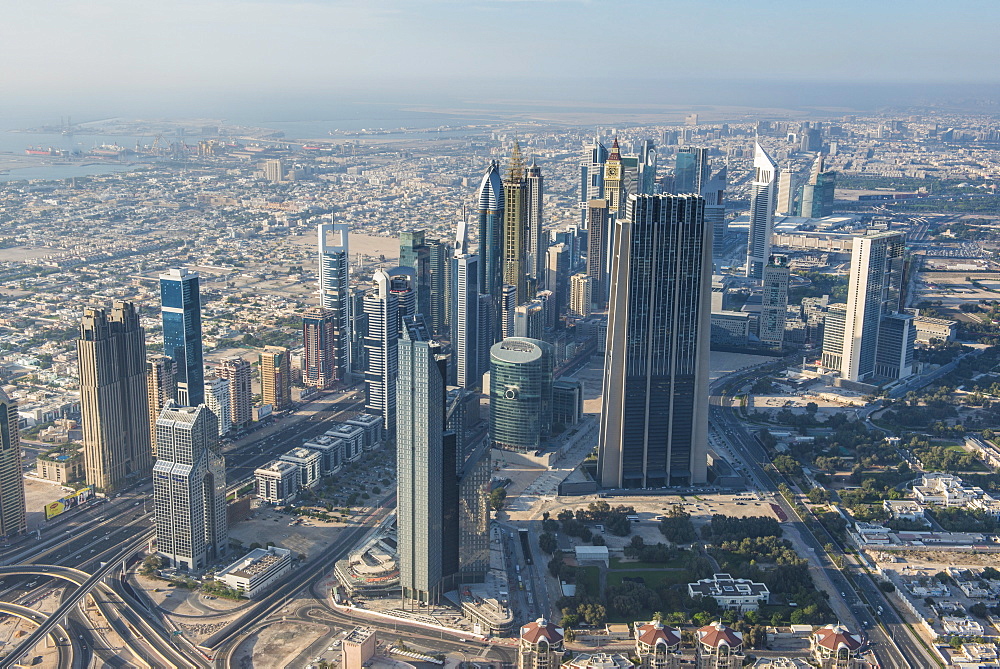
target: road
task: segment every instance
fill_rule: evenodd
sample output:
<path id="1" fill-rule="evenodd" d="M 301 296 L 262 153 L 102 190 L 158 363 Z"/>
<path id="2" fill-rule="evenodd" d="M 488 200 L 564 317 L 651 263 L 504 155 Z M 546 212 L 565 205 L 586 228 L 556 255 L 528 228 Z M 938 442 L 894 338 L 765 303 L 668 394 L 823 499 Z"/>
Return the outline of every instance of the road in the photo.
<path id="1" fill-rule="evenodd" d="M 754 437 L 748 433 L 744 422 L 734 407 L 724 401 L 720 394 L 731 388 L 739 388 L 757 373 L 749 371 L 733 377 L 721 379 L 712 384 L 711 423 L 718 436 L 726 441 L 731 452 L 750 473 L 760 489 L 770 493 L 787 516 L 788 521 L 811 550 L 804 557 L 829 580 L 846 605 L 846 610 L 837 606 L 831 593 L 831 602 L 835 609 L 841 608 L 841 621 L 868 635 L 873 649 L 882 666 L 900 669 L 913 669 L 935 666 L 933 660 L 926 656 L 918 641 L 912 638 L 907 627 L 888 603 L 875 583 L 863 571 L 855 574 L 856 582 L 870 605 L 882 607 L 881 626 L 871 624 L 874 616 L 846 576 L 830 560 L 821 544 L 777 491 L 777 487 L 762 467 L 771 461 L 768 455 Z"/>

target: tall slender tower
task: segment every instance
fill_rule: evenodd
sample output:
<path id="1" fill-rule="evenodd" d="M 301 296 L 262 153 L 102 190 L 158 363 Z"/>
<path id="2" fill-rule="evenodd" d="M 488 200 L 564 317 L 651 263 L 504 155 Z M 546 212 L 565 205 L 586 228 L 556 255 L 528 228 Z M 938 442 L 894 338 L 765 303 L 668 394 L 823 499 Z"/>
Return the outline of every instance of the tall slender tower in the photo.
<path id="1" fill-rule="evenodd" d="M 397 297 L 390 289 L 391 280 L 388 274 L 380 269 L 374 273 L 374 290 L 364 296 L 363 305 L 368 324 L 364 343 L 367 359 L 367 365 L 364 376 L 367 388 L 366 411 L 382 416 L 384 429 L 391 438 L 395 433 L 396 405 L 396 378 L 398 370 L 398 356 L 397 345 L 400 328 Z"/>
<path id="2" fill-rule="evenodd" d="M 710 175 L 710 167 L 707 148 L 693 147 L 684 147 L 679 150 L 675 159 L 674 192 L 678 194 L 685 194 L 689 193 L 702 194 Z"/>
<path id="3" fill-rule="evenodd" d="M 157 549 L 170 566 L 186 570 L 198 570 L 225 556 L 228 551 L 228 526 L 226 512 L 226 477 L 225 462 L 220 449 L 215 415 L 204 405 L 196 407 L 181 407 L 171 402 L 163 411 L 157 421 L 158 458 L 153 470 L 154 503 Z"/>
<path id="4" fill-rule="evenodd" d="M 637 194 L 656 194 L 657 153 L 654 142 L 647 138 L 640 143 L 638 158 L 638 171 L 636 189 Z"/>
<path id="5" fill-rule="evenodd" d="M 232 428 L 238 432 L 245 429 L 252 423 L 253 419 L 252 367 L 250 363 L 238 356 L 222 359 L 216 370 L 217 375 L 228 382 L 230 394 L 230 417 Z"/>
<path id="6" fill-rule="evenodd" d="M 794 172 L 789 166 L 781 169 L 778 179 L 778 185 L 776 211 L 776 215 L 783 216 L 792 216 L 795 212 L 794 204 L 795 188 Z"/>
<path id="7" fill-rule="evenodd" d="M 218 435 L 221 437 L 229 434 L 232 429 L 232 410 L 231 385 L 229 381 L 211 373 L 205 380 L 205 405 L 215 416 L 218 427 Z"/>
<path id="8" fill-rule="evenodd" d="M 529 297 L 533 297 L 534 293 L 545 288 L 545 251 L 548 245 L 548 241 L 543 232 L 543 210 L 544 180 L 540 168 L 533 159 L 531 164 L 525 172 L 525 181 L 526 189 L 525 194 L 527 217 L 527 243 L 528 271 L 533 282 Z"/>
<path id="9" fill-rule="evenodd" d="M 155 437 L 155 424 L 160 412 L 169 401 L 173 400 L 176 396 L 175 363 L 169 356 L 160 355 L 151 357 L 147 360 L 146 373 L 150 434 L 152 453 L 154 459 L 156 454 Z"/>
<path id="10" fill-rule="evenodd" d="M 129 302 L 115 302 L 110 315 L 103 309 L 89 307 L 85 309 L 77 345 L 86 476 L 87 482 L 103 492 L 113 491 L 148 475 L 152 466 L 146 374 L 146 354 L 144 334 L 135 306 Z"/>
<path id="11" fill-rule="evenodd" d="M 504 256 L 503 237 L 504 215 L 504 187 L 498 162 L 492 161 L 483 177 L 479 190 L 478 207 L 479 248 L 480 264 L 479 288 L 482 293 L 490 296 L 492 303 L 491 321 L 493 332 L 493 340 L 498 341 L 500 324 L 500 298 L 504 274 Z"/>
<path id="12" fill-rule="evenodd" d="M 458 573 L 458 541 L 449 540 L 458 523 L 455 436 L 453 432 L 446 432 L 446 385 L 447 361 L 438 344 L 430 341 L 426 326 L 421 317 L 407 317 L 398 343 L 399 363 L 397 382 L 397 451 L 398 497 L 397 519 L 401 585 L 404 598 L 434 605 L 449 588 L 446 583 Z"/>
<path id="13" fill-rule="evenodd" d="M 321 389 L 328 389 L 334 387 L 340 378 L 337 373 L 343 373 L 344 369 L 337 366 L 339 361 L 337 353 L 338 333 L 336 324 L 337 316 L 334 309 L 313 308 L 303 315 L 303 360 L 302 379 L 305 386 Z"/>
<path id="14" fill-rule="evenodd" d="M 161 308 L 164 344 L 164 354 L 172 358 L 176 365 L 177 402 L 184 406 L 196 406 L 204 402 L 204 375 L 199 284 L 199 275 L 184 268 L 175 268 L 160 276 Z"/>
<path id="15" fill-rule="evenodd" d="M 580 200 L 581 218 L 580 225 L 586 229 L 588 204 L 591 200 L 604 198 L 604 166 L 608 157 L 608 151 L 601 143 L 599 138 L 595 138 L 592 144 L 585 147 L 585 158 L 580 167 Z"/>
<path id="16" fill-rule="evenodd" d="M 776 349 L 781 349 L 783 344 L 787 310 L 790 269 L 787 256 L 781 255 L 772 255 L 768 264 L 764 268 L 762 278 L 762 306 L 759 323 L 759 337 L 762 343 Z"/>
<path id="17" fill-rule="evenodd" d="M 416 313 L 422 314 L 429 325 L 431 321 L 431 277 L 430 248 L 427 243 L 425 230 L 400 232 L 399 267 L 412 270 L 416 305 Z"/>
<path id="18" fill-rule="evenodd" d="M 713 256 L 721 257 L 725 250 L 725 240 L 728 232 L 726 220 L 725 203 L 725 191 L 727 184 L 727 166 L 724 165 L 710 177 L 700 195 L 706 199 L 705 212 L 706 223 L 713 229 Z"/>
<path id="19" fill-rule="evenodd" d="M 508 166 L 507 179 L 504 184 L 504 218 L 503 237 L 504 283 L 515 287 L 515 305 L 530 299 L 528 292 L 527 233 L 527 208 L 523 161 L 518 143 L 515 142 Z"/>
<path id="20" fill-rule="evenodd" d="M 570 254 L 568 246 L 564 243 L 551 245 L 547 250 L 547 272 L 546 285 L 553 294 L 553 302 L 552 306 L 557 318 L 565 311 L 569 302 L 569 288 Z"/>
<path id="21" fill-rule="evenodd" d="M 811 169 L 809 180 L 803 185 L 800 206 L 800 216 L 816 218 L 832 215 L 835 195 L 836 172 L 824 170 L 824 158 L 821 153 L 816 159 Z"/>
<path id="22" fill-rule="evenodd" d="M 430 280 L 430 314 L 424 314 L 435 336 L 447 335 L 450 324 L 450 306 L 452 302 L 451 284 L 452 256 L 454 251 L 451 246 L 446 240 L 438 239 L 431 239 L 426 241 L 429 250 Z"/>
<path id="23" fill-rule="evenodd" d="M 486 333 L 480 330 L 482 319 L 480 313 L 480 292 L 478 284 L 480 256 L 469 252 L 467 225 L 464 220 L 459 223 L 456 238 L 452 275 L 453 314 L 451 318 L 452 343 L 455 359 L 456 385 L 469 389 L 478 389 L 482 383 L 483 370 L 480 365 L 482 341 Z"/>
<path id="24" fill-rule="evenodd" d="M 336 224 L 330 222 L 317 225 L 319 270 L 320 307 L 328 311 L 333 330 L 329 346 L 330 363 L 335 381 L 345 382 L 351 367 L 351 356 L 352 324 L 351 309 L 352 305 L 349 278 L 349 226 L 345 224 Z"/>
<path id="25" fill-rule="evenodd" d="M 19 432 L 19 417 L 16 403 L 0 388 L 0 536 L 9 537 L 26 531 L 26 512 Z"/>
<path id="26" fill-rule="evenodd" d="M 609 216 L 608 201 L 601 199 L 588 202 L 587 218 L 588 240 L 587 268 L 586 275 L 591 279 L 590 284 L 593 302 L 602 310 L 607 304 L 608 281 L 607 260 L 609 256 Z M 587 306 L 588 314 L 591 307 Z"/>
<path id="27" fill-rule="evenodd" d="M 613 215 L 623 214 L 625 191 L 623 183 L 624 174 L 618 141 L 615 137 L 604 167 L 604 198 L 607 202 L 609 212 Z"/>
<path id="28" fill-rule="evenodd" d="M 268 346 L 260 353 L 259 364 L 263 404 L 272 406 L 274 411 L 283 411 L 291 407 L 291 376 L 289 351 L 286 347 Z"/>
<path id="29" fill-rule="evenodd" d="M 895 380 L 911 375 L 915 334 L 912 315 L 901 313 L 905 305 L 906 263 L 905 234 L 901 232 L 880 232 L 854 238 L 848 290 L 841 373 L 842 377 L 850 381 Z"/>
<path id="30" fill-rule="evenodd" d="M 748 278 L 761 279 L 763 270 L 769 259 L 775 206 L 777 194 L 777 165 L 760 144 L 756 142 L 753 166 L 754 172 L 751 186 L 750 221 L 748 237 L 747 258 L 745 271 Z"/>
<path id="31" fill-rule="evenodd" d="M 655 487 L 704 483 L 707 479 L 707 450 L 710 307 L 711 293 L 711 228 L 704 222 L 704 200 L 698 195 L 630 196 L 627 217 L 619 220 L 611 287 L 604 386 L 604 404 L 601 418 L 598 475 L 604 487 Z"/>

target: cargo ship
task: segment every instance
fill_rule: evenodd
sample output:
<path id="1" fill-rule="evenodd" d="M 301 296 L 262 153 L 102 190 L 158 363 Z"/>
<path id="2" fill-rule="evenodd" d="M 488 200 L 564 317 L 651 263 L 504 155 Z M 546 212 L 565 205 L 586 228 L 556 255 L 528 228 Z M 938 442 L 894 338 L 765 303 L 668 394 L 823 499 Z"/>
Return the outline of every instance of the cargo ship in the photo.
<path id="1" fill-rule="evenodd" d="M 29 147 L 24 151 L 28 155 L 43 155 L 47 156 L 56 155 L 54 150 L 51 147 L 47 149 L 43 149 L 40 147 Z"/>

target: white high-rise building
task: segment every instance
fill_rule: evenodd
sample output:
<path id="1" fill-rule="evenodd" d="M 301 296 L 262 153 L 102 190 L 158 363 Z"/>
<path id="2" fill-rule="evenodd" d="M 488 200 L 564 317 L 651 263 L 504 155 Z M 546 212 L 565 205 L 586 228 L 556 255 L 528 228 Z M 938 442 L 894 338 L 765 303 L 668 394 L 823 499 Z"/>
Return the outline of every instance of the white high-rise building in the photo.
<path id="1" fill-rule="evenodd" d="M 231 385 L 229 381 L 213 375 L 205 378 L 205 402 L 207 407 L 217 418 L 219 430 L 219 436 L 223 436 L 229 433 L 232 427 L 231 416 Z"/>
<path id="2" fill-rule="evenodd" d="M 375 289 L 363 297 L 363 308 L 368 320 L 367 333 L 363 341 L 367 357 L 367 367 L 364 374 L 367 390 L 366 411 L 381 416 L 385 430 L 390 436 L 395 434 L 396 403 L 396 376 L 398 368 L 398 358 L 399 314 L 397 296 L 390 288 L 391 280 L 388 274 L 380 269 L 374 275 Z"/>
<path id="3" fill-rule="evenodd" d="M 329 222 L 317 225 L 319 270 L 320 306 L 332 312 L 334 345 L 333 350 L 334 359 L 333 363 L 337 370 L 337 379 L 343 381 L 351 368 L 351 294 L 349 282 L 349 225 Z"/>
<path id="4" fill-rule="evenodd" d="M 901 232 L 880 232 L 855 238 L 852 253 L 840 375 L 849 381 L 897 380 L 912 374 L 913 352 L 916 333 L 912 315 L 903 313 L 906 276 L 905 268 L 906 262 L 905 235 Z"/>
<path id="5" fill-rule="evenodd" d="M 795 210 L 794 206 L 795 186 L 793 169 L 786 167 L 780 170 L 778 182 L 778 189 L 776 211 L 776 215 L 783 216 L 789 216 L 794 215 Z"/>
<path id="6" fill-rule="evenodd" d="M 592 277 L 582 273 L 573 275 L 570 279 L 570 310 L 575 313 L 583 317 L 588 317 L 592 311 L 592 307 L 593 297 L 592 293 L 594 281 Z"/>
<path id="7" fill-rule="evenodd" d="M 750 278 L 761 279 L 763 270 L 769 259 L 773 226 L 774 211 L 777 193 L 777 165 L 760 144 L 756 142 L 753 166 L 754 170 L 751 187 L 750 220 L 745 275 Z"/>
<path id="8" fill-rule="evenodd" d="M 534 280 L 534 292 L 543 289 L 545 281 L 545 254 L 548 239 L 543 232 L 543 211 L 544 179 L 540 169 L 533 159 L 531 164 L 525 171 L 525 197 L 527 228 L 527 270 Z"/>
<path id="9" fill-rule="evenodd" d="M 763 271 L 762 280 L 762 306 L 759 323 L 759 337 L 762 343 L 771 347 L 779 349 L 783 347 L 784 335 L 787 313 L 788 291 L 790 272 L 787 255 L 773 255 Z"/>
<path id="10" fill-rule="evenodd" d="M 162 411 L 157 421 L 157 460 L 153 469 L 154 499 L 157 550 L 170 566 L 184 570 L 201 570 L 228 553 L 228 528 L 226 512 L 226 479 L 225 462 L 220 449 L 216 416 L 204 404 L 194 407 L 182 407 L 170 402 Z"/>

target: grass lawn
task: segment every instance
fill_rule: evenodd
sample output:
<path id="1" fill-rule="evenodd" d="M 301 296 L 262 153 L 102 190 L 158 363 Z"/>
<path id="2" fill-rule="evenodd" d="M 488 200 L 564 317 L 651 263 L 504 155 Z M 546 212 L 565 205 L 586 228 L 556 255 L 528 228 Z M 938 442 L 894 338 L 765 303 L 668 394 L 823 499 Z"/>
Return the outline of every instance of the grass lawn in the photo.
<path id="1" fill-rule="evenodd" d="M 607 586 L 620 585 L 626 577 L 631 578 L 640 577 L 644 579 L 644 584 L 647 588 L 654 589 L 664 586 L 690 582 L 691 574 L 686 570 L 623 570 L 607 572 Z"/>
<path id="2" fill-rule="evenodd" d="M 600 568 L 596 566 L 587 566 L 579 568 L 583 571 L 578 576 L 577 583 L 585 588 L 588 595 L 597 598 L 600 594 Z"/>
<path id="3" fill-rule="evenodd" d="M 624 561 L 620 558 L 610 558 L 610 570 L 625 570 L 629 571 L 640 570 L 675 569 L 681 569 L 685 568 L 685 556 L 681 555 L 674 559 L 663 563 L 656 563 L 636 561 Z"/>

